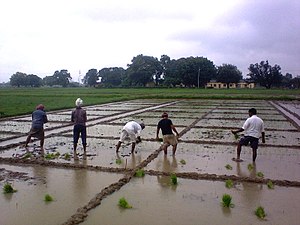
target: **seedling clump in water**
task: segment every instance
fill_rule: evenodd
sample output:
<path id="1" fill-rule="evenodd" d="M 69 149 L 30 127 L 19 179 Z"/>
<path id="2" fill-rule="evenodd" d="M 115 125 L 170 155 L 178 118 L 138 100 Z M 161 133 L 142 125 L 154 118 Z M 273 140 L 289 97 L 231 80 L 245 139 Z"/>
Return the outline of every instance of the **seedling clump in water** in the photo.
<path id="1" fill-rule="evenodd" d="M 256 177 L 263 178 L 264 178 L 264 174 L 262 172 L 258 172 L 256 175 L 258 176 Z"/>
<path id="2" fill-rule="evenodd" d="M 225 169 L 232 170 L 232 166 L 228 164 L 224 167 L 227 168 Z"/>
<path id="3" fill-rule="evenodd" d="M 173 185 L 177 185 L 178 184 L 177 177 L 175 174 L 171 174 L 171 181 Z"/>
<path id="4" fill-rule="evenodd" d="M 122 160 L 120 159 L 116 159 L 116 164 L 120 165 L 122 162 Z"/>
<path id="5" fill-rule="evenodd" d="M 118 204 L 120 207 L 128 209 L 128 208 L 132 208 L 132 206 L 128 204 L 127 200 L 123 197 L 119 199 L 119 204 Z"/>
<path id="6" fill-rule="evenodd" d="M 16 192 L 18 190 L 12 189 L 14 188 L 10 185 L 12 184 L 6 183 L 3 188 L 3 190 L 5 194 L 12 193 Z"/>
<path id="7" fill-rule="evenodd" d="M 248 166 L 248 170 L 251 171 L 253 170 L 254 166 L 253 165 L 249 163 Z"/>
<path id="8" fill-rule="evenodd" d="M 266 215 L 266 214 L 263 207 L 259 206 L 255 211 L 255 215 L 261 219 L 264 219 Z"/>
<path id="9" fill-rule="evenodd" d="M 233 208 L 234 206 L 234 204 L 232 204 L 232 197 L 228 194 L 224 194 L 222 198 L 222 205 L 225 207 L 227 207 L 230 208 L 228 207 Z"/>
<path id="10" fill-rule="evenodd" d="M 274 185 L 272 181 L 270 179 L 267 183 L 268 188 L 270 189 L 274 189 Z"/>
<path id="11" fill-rule="evenodd" d="M 186 163 L 187 162 L 183 159 L 181 159 L 180 162 L 181 164 L 185 165 Z"/>
<path id="12" fill-rule="evenodd" d="M 233 181 L 229 179 L 230 180 L 226 180 L 225 185 L 227 188 L 232 188 L 233 186 Z"/>
<path id="13" fill-rule="evenodd" d="M 145 174 L 144 170 L 140 169 L 139 169 L 135 172 L 135 176 L 138 177 L 144 177 L 145 175 Z"/>
<path id="14" fill-rule="evenodd" d="M 45 203 L 46 202 L 50 202 L 53 201 L 53 197 L 48 194 L 46 194 L 44 198 Z"/>

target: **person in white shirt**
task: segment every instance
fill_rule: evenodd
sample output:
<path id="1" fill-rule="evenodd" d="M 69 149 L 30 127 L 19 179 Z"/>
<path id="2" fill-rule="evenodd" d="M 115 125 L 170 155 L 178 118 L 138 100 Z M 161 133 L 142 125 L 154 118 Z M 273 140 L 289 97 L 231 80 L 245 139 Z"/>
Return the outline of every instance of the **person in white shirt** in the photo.
<path id="1" fill-rule="evenodd" d="M 234 134 L 245 131 L 244 132 L 244 137 L 241 138 L 238 144 L 237 149 L 237 158 L 233 158 L 232 160 L 238 162 L 240 162 L 244 161 L 240 158 L 241 149 L 242 151 L 242 146 L 246 146 L 250 143 L 253 153 L 252 158 L 253 162 L 255 162 L 257 155 L 258 141 L 261 136 L 262 138 L 262 143 L 265 143 L 265 136 L 264 123 L 262 119 L 257 116 L 256 115 L 257 112 L 255 108 L 251 108 L 248 112 L 249 112 L 249 118 L 245 121 L 241 129 L 230 131 Z"/>
<path id="2" fill-rule="evenodd" d="M 131 122 L 126 123 L 122 130 L 118 144 L 116 146 L 116 152 L 118 152 L 121 145 L 125 140 L 125 139 L 129 138 L 132 144 L 132 148 L 131 152 L 134 153 L 134 151 L 136 143 L 142 142 L 141 141 L 140 134 L 141 132 L 145 127 L 144 123 L 140 123 L 140 124 L 134 121 L 129 121 Z"/>

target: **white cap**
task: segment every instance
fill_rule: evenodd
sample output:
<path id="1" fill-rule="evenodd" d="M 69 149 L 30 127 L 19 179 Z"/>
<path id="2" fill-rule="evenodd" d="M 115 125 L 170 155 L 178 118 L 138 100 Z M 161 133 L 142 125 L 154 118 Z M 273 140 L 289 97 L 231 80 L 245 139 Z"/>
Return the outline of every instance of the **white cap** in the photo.
<path id="1" fill-rule="evenodd" d="M 78 107 L 82 106 L 83 104 L 83 100 L 79 98 L 75 101 L 75 105 Z"/>

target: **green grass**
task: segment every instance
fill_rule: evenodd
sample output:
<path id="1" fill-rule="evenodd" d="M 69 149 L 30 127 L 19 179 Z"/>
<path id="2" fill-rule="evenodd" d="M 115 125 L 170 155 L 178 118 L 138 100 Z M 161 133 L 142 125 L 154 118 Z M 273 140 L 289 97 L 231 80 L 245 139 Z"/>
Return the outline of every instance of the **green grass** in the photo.
<path id="1" fill-rule="evenodd" d="M 230 164 L 226 164 L 228 165 L 225 165 L 225 168 L 228 170 L 232 170 L 232 166 Z"/>
<path id="2" fill-rule="evenodd" d="M 273 89 L 269 90 L 263 89 L 219 89 L 221 90 L 211 89 L 183 88 L 112 88 L 108 89 L 100 88 L 99 89 L 93 88 L 0 88 L 0 117 L 5 117 L 28 114 L 32 112 L 39 103 L 44 104 L 46 111 L 50 111 L 70 108 L 74 108 L 75 100 L 79 97 L 83 99 L 85 105 L 103 104 L 104 103 L 136 99 L 209 99 L 250 99 L 273 100 L 292 100 L 299 99 L 300 94 L 300 90 L 291 90 Z"/>
<path id="3" fill-rule="evenodd" d="M 230 188 L 229 189 L 233 187 L 234 185 L 233 181 L 229 179 L 225 181 L 225 184 L 226 188 Z"/>
<path id="4" fill-rule="evenodd" d="M 171 179 L 171 183 L 174 185 L 177 185 L 178 183 L 177 177 L 176 174 L 171 174 L 170 179 Z"/>

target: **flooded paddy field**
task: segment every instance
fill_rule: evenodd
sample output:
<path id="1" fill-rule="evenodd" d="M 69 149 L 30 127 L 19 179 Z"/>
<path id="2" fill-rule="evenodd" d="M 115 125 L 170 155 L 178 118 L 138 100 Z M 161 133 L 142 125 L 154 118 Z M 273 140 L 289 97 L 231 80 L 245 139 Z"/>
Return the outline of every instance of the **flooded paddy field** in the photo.
<path id="1" fill-rule="evenodd" d="M 282 102 L 222 100 L 133 100 L 85 107 L 88 115 L 87 131 L 88 135 L 87 155 L 84 157 L 80 139 L 77 153 L 80 160 L 74 160 L 73 152 L 71 114 L 72 109 L 48 112 L 49 123 L 45 125 L 45 156 L 41 157 L 38 139 L 29 144 L 29 153 L 23 148 L 31 123 L 31 115 L 25 115 L 0 121 L 0 186 L 10 183 L 17 191 L 10 194 L 0 193 L 0 224 L 10 225 L 27 224 L 35 225 L 46 224 L 180 224 L 240 224 L 242 220 L 244 224 L 298 224 L 300 217 L 298 212 L 300 208 L 300 134 L 299 125 L 293 119 L 297 113 L 291 113 L 299 108 L 299 102 Z M 236 155 L 237 141 L 230 130 L 240 128 L 248 116 L 248 108 L 256 107 L 260 117 L 264 120 L 266 132 L 266 144 L 260 143 L 256 163 L 252 164 L 252 152 L 250 147 L 243 147 L 241 157 L 244 161 L 238 164 L 230 159 Z M 166 156 L 160 149 L 162 143 L 156 140 L 156 126 L 161 117 L 162 112 L 168 112 L 180 135 L 176 156 L 171 155 L 171 146 Z M 146 127 L 142 132 L 142 142 L 137 145 L 132 155 L 130 143 L 124 143 L 117 155 L 115 148 L 124 124 L 131 120 L 145 123 Z M 234 207 L 226 208 L 221 205 L 222 197 L 225 193 L 231 195 Z M 266 214 L 265 220 L 259 219 L 254 212 L 258 206 L 264 207 Z M 123 196 L 133 208 L 124 209 L 117 205 Z M 138 169 L 144 170 L 145 176 L 140 178 L 135 176 Z M 45 202 L 44 198 L 46 194 L 51 195 L 55 201 Z M 233 186 L 229 188 L 225 187 L 226 180 L 232 180 Z M 173 184 L 171 177 L 175 173 L 177 177 L 177 185 Z M 275 187 L 267 186 L 270 180 Z M 286 115 L 282 109 L 286 109 Z"/>

